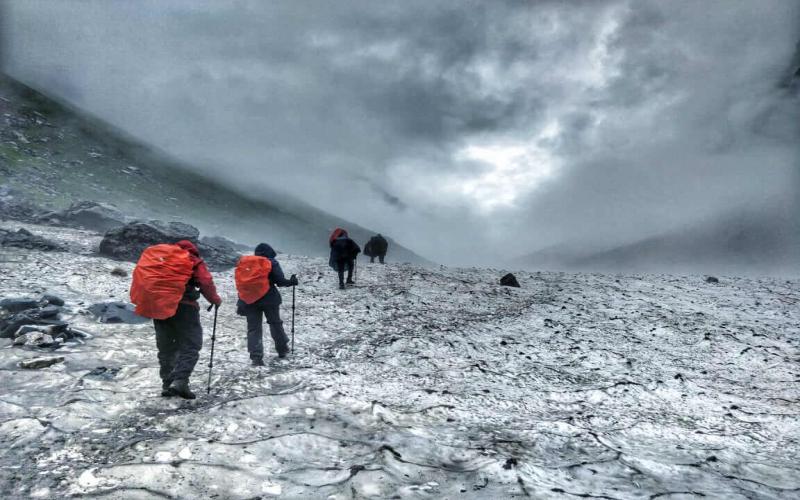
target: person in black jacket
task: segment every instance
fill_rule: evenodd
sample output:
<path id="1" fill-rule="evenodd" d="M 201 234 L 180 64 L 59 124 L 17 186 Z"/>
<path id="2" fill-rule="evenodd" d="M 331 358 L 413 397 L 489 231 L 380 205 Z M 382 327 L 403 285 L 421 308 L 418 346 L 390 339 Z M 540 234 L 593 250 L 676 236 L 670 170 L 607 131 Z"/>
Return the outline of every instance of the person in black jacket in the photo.
<path id="1" fill-rule="evenodd" d="M 298 282 L 296 275 L 292 275 L 290 279 L 286 279 L 280 265 L 276 259 L 276 253 L 272 247 L 265 243 L 261 243 L 255 249 L 254 255 L 268 258 L 271 262 L 272 267 L 268 277 L 270 285 L 269 289 L 264 296 L 251 304 L 247 304 L 240 299 L 237 303 L 237 312 L 246 317 L 247 323 L 248 352 L 253 366 L 264 366 L 263 358 L 264 354 L 263 343 L 263 316 L 266 317 L 277 353 L 280 358 L 285 358 L 289 352 L 289 340 L 284 330 L 279 309 L 283 299 L 277 287 L 297 286 Z"/>
<path id="2" fill-rule="evenodd" d="M 341 230 L 336 236 L 330 240 L 330 254 L 329 265 L 338 272 L 339 286 L 340 289 L 345 289 L 344 272 L 347 269 L 347 284 L 354 284 L 353 279 L 353 273 L 356 257 L 361 251 L 360 247 L 348 236 L 346 231 Z"/>
<path id="3" fill-rule="evenodd" d="M 370 256 L 370 263 L 374 263 L 374 258 L 378 256 L 380 264 L 384 264 L 384 259 L 388 250 L 388 242 L 380 233 L 370 239 L 365 246 L 364 251 L 365 255 Z"/>

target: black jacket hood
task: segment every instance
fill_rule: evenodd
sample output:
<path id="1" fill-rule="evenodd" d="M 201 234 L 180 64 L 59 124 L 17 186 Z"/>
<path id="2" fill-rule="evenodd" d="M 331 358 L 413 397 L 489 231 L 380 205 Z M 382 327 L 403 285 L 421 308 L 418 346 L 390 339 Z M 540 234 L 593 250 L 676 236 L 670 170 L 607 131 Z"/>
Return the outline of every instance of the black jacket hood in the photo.
<path id="1" fill-rule="evenodd" d="M 265 243 L 261 243 L 255 247 L 254 255 L 268 258 L 273 259 L 275 258 L 277 254 L 273 248 L 269 244 Z"/>

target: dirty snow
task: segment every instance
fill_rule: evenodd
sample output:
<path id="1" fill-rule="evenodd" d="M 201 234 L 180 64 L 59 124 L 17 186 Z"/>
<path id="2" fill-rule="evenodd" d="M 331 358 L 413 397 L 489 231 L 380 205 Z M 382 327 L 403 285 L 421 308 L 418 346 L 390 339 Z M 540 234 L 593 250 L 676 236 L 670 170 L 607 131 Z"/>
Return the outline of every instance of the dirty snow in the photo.
<path id="1" fill-rule="evenodd" d="M 84 310 L 92 302 L 127 299 L 129 278 L 111 275 L 113 267 L 133 268 L 92 254 L 99 237 L 86 231 L 26 225 L 33 232 L 69 244 L 72 254 L 3 250 L 0 256 L 0 296 L 19 296 L 51 291 L 67 299 L 66 319 L 95 335 L 88 343 L 59 348 L 66 362 L 40 370 L 21 370 L 18 361 L 42 354 L 10 346 L 11 340 L 0 339 L 0 491 L 4 498 L 53 498 L 76 494 L 104 498 L 576 498 L 677 498 L 702 495 L 719 498 L 797 498 L 800 494 L 800 306 L 800 281 L 720 277 L 720 284 L 707 284 L 701 276 L 518 273 L 521 290 L 497 286 L 501 270 L 424 268 L 401 264 L 359 264 L 356 286 L 341 293 L 323 259 L 280 255 L 285 272 L 298 274 L 295 355 L 287 361 L 272 360 L 265 369 L 250 368 L 245 347 L 245 321 L 235 315 L 232 273 L 214 274 L 226 302 L 220 310 L 211 394 L 205 394 L 212 314 L 202 312 L 207 341 L 192 382 L 199 396 L 195 401 L 161 398 L 152 326 L 97 324 Z M 284 319 L 291 330 L 291 289 L 284 289 Z"/>

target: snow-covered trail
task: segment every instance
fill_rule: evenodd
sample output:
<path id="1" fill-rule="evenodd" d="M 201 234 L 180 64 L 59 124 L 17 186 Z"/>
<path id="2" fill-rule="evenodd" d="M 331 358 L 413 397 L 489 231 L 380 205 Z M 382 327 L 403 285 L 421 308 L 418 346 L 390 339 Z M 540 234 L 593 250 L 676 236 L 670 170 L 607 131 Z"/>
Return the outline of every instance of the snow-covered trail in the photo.
<path id="1" fill-rule="evenodd" d="M 211 395 L 205 396 L 212 314 L 202 313 L 207 340 L 192 382 L 200 397 L 194 402 L 160 398 L 152 325 L 100 325 L 80 311 L 94 301 L 126 299 L 129 280 L 109 274 L 119 264 L 91 254 L 97 235 L 73 230 L 28 226 L 33 231 L 71 244 L 74 254 L 5 251 L 0 262 L 0 296 L 29 295 L 46 290 L 62 295 L 74 312 L 73 320 L 96 336 L 84 345 L 61 348 L 66 363 L 41 370 L 18 370 L 17 361 L 35 355 L 0 339 L 0 488 L 6 497 L 82 495 L 112 498 L 245 498 L 277 496 L 288 498 L 505 498 L 524 497 L 677 498 L 696 495 L 723 498 L 792 498 L 800 495 L 800 282 L 772 279 L 722 278 L 720 284 L 707 284 L 701 277 L 631 276 L 550 273 L 520 274 L 521 290 L 497 286 L 500 271 L 488 269 L 429 269 L 399 264 L 359 264 L 357 286 L 341 293 L 324 260 L 280 255 L 285 272 L 298 274 L 295 357 L 258 370 L 248 366 L 244 319 L 235 315 L 232 272 L 214 274 L 226 302 L 220 310 Z M 284 289 L 283 316 L 290 330 L 291 289 Z"/>

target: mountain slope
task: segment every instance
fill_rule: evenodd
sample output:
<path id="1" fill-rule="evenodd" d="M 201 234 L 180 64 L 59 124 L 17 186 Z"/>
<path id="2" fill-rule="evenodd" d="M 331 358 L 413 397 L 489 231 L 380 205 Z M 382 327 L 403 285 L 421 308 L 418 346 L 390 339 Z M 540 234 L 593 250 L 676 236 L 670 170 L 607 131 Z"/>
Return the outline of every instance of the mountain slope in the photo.
<path id="1" fill-rule="evenodd" d="M 514 264 L 527 268 L 629 272 L 657 271 L 661 272 L 795 275 L 800 272 L 800 212 L 796 201 L 790 200 L 784 203 L 776 202 L 760 207 L 737 211 L 704 223 L 601 251 L 582 251 L 578 245 L 565 245 L 544 249 L 515 260 Z"/>
<path id="2" fill-rule="evenodd" d="M 0 74 L 0 184 L 21 194 L 30 202 L 56 209 L 65 207 L 76 200 L 94 200 L 114 204 L 127 214 L 137 217 L 184 221 L 196 225 L 204 234 L 218 234 L 249 244 L 267 241 L 283 252 L 307 255 L 325 255 L 327 251 L 327 236 L 334 227 L 343 226 L 362 245 L 374 232 L 338 218 L 290 197 L 274 194 L 265 199 L 252 199 L 192 172 L 188 167 L 138 142 L 106 124 L 45 96 Z M 391 241 L 390 260 L 423 263 L 429 262 L 407 248 Z"/>

